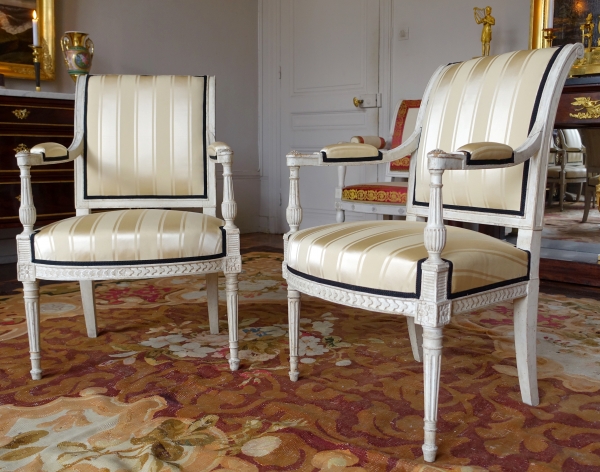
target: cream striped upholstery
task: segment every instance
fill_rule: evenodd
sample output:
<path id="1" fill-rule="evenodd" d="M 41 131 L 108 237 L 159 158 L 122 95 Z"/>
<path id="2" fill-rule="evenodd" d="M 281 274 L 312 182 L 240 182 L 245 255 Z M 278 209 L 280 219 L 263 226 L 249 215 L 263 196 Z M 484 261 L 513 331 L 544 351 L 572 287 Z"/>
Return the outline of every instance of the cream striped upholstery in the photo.
<path id="1" fill-rule="evenodd" d="M 146 209 L 135 209 L 104 212 L 70 218 L 47 226 L 32 236 L 34 262 L 66 263 L 70 265 L 82 264 L 86 265 L 120 263 L 134 264 L 152 261 L 172 262 L 215 258 L 224 256 L 224 240 L 221 227 L 224 223 L 220 219 L 199 213 L 170 210 Z"/>
<path id="2" fill-rule="evenodd" d="M 384 293 L 397 296 L 418 297 L 420 264 L 428 255 L 423 243 L 425 222 L 368 221 L 328 225 L 307 229 L 291 234 L 288 242 L 286 260 L 291 272 L 332 285 L 349 286 L 355 290 L 376 293 Z M 447 227 L 447 242 L 441 258 L 451 262 L 451 298 L 473 293 L 505 284 L 528 279 L 529 263 L 529 254 L 507 243 L 483 234 L 457 227 Z"/>
<path id="3" fill-rule="evenodd" d="M 523 144 L 535 119 L 536 102 L 544 84 L 544 75 L 557 49 L 547 48 L 479 58 L 448 66 L 433 85 L 431 95 L 427 104 L 420 146 L 418 150 L 414 200 L 417 205 L 428 205 L 430 175 L 427 168 L 427 153 L 435 149 L 452 152 L 469 143 L 490 142 L 502 143 L 514 149 Z M 525 163 L 511 168 L 444 172 L 443 178 L 443 197 L 445 206 L 486 209 L 512 214 L 522 214 L 525 195 L 522 193 Z"/>
<path id="4" fill-rule="evenodd" d="M 204 132 L 206 117 L 206 91 L 207 81 L 205 77 L 104 75 L 88 77 L 86 93 L 85 152 L 85 198 L 115 197 L 184 196 L 206 197 L 206 136 Z"/>

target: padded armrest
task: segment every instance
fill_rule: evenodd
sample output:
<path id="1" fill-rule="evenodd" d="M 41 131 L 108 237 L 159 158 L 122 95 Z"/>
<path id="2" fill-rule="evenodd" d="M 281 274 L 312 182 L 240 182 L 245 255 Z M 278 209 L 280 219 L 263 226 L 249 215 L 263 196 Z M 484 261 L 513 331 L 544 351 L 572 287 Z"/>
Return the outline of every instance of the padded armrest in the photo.
<path id="1" fill-rule="evenodd" d="M 386 140 L 384 138 L 377 136 L 353 136 L 350 141 L 352 143 L 369 144 L 377 148 L 377 149 L 381 149 L 385 148 L 386 144 Z"/>
<path id="2" fill-rule="evenodd" d="M 501 143 L 489 142 L 480 142 L 478 143 L 472 143 L 462 146 L 457 151 L 466 154 L 466 161 L 467 165 L 484 165 L 506 163 L 514 162 L 514 150 L 509 146 Z"/>
<path id="3" fill-rule="evenodd" d="M 52 161 L 63 160 L 68 159 L 68 151 L 66 147 L 60 144 L 56 143 L 49 142 L 39 144 L 31 148 L 30 153 L 37 154 L 42 154 L 43 161 Z"/>
<path id="4" fill-rule="evenodd" d="M 382 160 L 382 153 L 374 146 L 369 144 L 353 143 L 342 143 L 326 146 L 321 150 L 322 157 L 324 162 L 360 162 L 377 161 Z"/>

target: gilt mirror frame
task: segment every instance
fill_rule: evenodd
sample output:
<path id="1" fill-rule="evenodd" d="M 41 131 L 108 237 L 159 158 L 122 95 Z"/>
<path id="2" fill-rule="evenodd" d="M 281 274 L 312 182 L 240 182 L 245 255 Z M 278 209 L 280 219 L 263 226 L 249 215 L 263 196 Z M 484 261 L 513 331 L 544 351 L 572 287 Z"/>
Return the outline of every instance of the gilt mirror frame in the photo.
<path id="1" fill-rule="evenodd" d="M 55 80 L 55 29 L 54 0 L 36 0 L 36 11 L 38 15 L 39 35 L 42 51 L 40 63 L 41 77 L 42 80 Z M 27 64 L 8 62 L 0 62 L 0 74 L 4 74 L 7 78 L 30 79 L 35 79 L 35 75 L 32 56 L 31 65 Z M 0 0 L 0 4 L 4 3 Z"/>
<path id="2" fill-rule="evenodd" d="M 535 49 L 542 48 L 544 44 L 543 35 L 543 29 L 547 27 L 550 16 L 554 12 L 550 12 L 550 7 L 553 1 L 549 0 L 531 0 L 530 9 L 530 28 L 529 49 Z"/>

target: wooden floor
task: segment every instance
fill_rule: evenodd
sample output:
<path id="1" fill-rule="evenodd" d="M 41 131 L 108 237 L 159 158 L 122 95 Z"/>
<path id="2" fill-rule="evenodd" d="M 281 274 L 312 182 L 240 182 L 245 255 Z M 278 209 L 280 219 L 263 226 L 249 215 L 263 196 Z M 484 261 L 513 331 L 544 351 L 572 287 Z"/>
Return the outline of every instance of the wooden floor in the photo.
<path id="1" fill-rule="evenodd" d="M 573 298 L 589 298 L 600 299 L 600 287 L 595 286 L 600 280 L 600 265 L 580 264 L 584 267 L 575 267 L 576 263 L 566 263 L 562 261 L 553 261 L 542 259 L 540 271 L 541 285 L 541 292 L 548 294 L 561 294 Z M 255 251 L 274 252 L 283 252 L 283 242 L 282 235 L 261 233 L 241 234 L 241 250 L 242 254 Z M 1 264 L 0 269 L 0 294 L 9 294 L 22 289 L 22 284 L 16 280 L 16 264 Z M 581 280 L 588 282 L 594 282 L 587 285 L 572 282 Z M 51 284 L 56 282 L 40 280 L 41 285 Z"/>

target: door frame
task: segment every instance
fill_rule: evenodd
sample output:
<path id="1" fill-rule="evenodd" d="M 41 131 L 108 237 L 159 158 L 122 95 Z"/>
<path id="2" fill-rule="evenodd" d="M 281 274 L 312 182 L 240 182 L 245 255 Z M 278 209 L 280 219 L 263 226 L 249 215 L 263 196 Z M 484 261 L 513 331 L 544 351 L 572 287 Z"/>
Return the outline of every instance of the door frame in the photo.
<path id="1" fill-rule="evenodd" d="M 258 137 L 260 188 L 259 231 L 267 233 L 283 233 L 288 231 L 287 222 L 280 216 L 285 213 L 280 209 L 287 207 L 287 202 L 282 201 L 282 186 L 289 183 L 282 181 L 281 172 L 285 164 L 285 155 L 280 152 L 281 140 L 281 102 L 280 98 L 281 88 L 281 0 L 258 0 L 258 32 L 259 82 Z M 391 101 L 392 93 L 391 74 L 392 68 L 391 59 L 393 32 L 393 0 L 379 0 L 380 8 L 379 71 L 379 92 L 382 97 L 382 105 L 379 109 L 379 130 L 386 138 L 390 125 Z M 334 195 L 332 187 L 331 207 L 333 212 Z"/>

